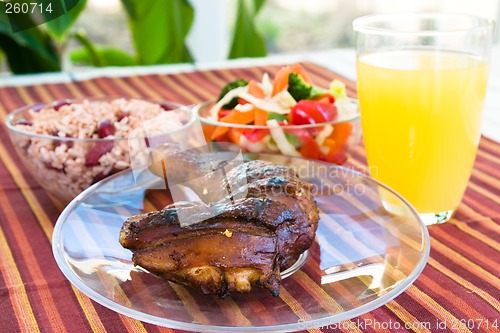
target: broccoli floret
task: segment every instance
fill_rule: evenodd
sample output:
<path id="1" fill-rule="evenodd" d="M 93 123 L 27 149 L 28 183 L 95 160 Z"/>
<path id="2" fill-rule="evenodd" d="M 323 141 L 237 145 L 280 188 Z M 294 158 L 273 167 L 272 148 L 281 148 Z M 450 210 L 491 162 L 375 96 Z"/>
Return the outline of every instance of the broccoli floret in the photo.
<path id="1" fill-rule="evenodd" d="M 295 100 L 298 101 L 305 99 L 313 99 L 319 96 L 326 95 L 324 94 L 328 92 L 326 90 L 319 88 L 304 81 L 304 79 L 299 74 L 295 73 L 290 73 L 288 79 L 288 91 Z"/>
<path id="2" fill-rule="evenodd" d="M 313 89 L 313 86 L 305 82 L 301 76 L 296 73 L 290 73 L 288 79 L 288 91 L 295 100 L 298 101 L 309 98 Z"/>
<path id="3" fill-rule="evenodd" d="M 227 84 L 222 90 L 219 96 L 217 101 L 221 100 L 228 92 L 236 88 L 248 85 L 248 81 L 241 79 L 237 79 Z M 238 103 L 238 98 L 236 97 L 226 104 L 221 107 L 224 109 L 233 109 Z"/>

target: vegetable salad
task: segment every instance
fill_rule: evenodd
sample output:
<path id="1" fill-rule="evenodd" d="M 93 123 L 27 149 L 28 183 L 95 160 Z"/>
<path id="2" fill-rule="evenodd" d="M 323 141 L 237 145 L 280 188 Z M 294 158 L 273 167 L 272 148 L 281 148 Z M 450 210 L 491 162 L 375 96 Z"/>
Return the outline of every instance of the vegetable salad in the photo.
<path id="1" fill-rule="evenodd" d="M 346 119 L 356 119 L 358 111 L 356 104 L 346 96 L 345 84 L 335 79 L 327 89 L 316 86 L 300 63 L 280 68 L 273 80 L 265 73 L 261 81 L 238 79 L 226 85 L 221 92 L 217 101 L 210 109 L 207 118 L 213 121 L 228 123 L 228 126 L 204 126 L 205 134 L 210 141 L 233 142 L 246 151 L 258 153 L 267 152 L 322 160 L 342 165 L 347 159 L 348 141 L 354 128 L 350 121 L 339 121 Z"/>

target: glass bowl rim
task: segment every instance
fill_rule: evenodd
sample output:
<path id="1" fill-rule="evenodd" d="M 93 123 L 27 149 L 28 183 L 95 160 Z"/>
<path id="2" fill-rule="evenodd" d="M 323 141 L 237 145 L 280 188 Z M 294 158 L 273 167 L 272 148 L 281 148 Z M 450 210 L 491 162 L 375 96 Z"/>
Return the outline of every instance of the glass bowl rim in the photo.
<path id="1" fill-rule="evenodd" d="M 269 129 L 273 127 L 264 125 L 252 125 L 244 124 L 228 123 L 214 120 L 204 117 L 200 115 L 200 111 L 215 102 L 213 101 L 206 101 L 195 105 L 193 110 L 197 115 L 201 123 L 208 125 L 212 125 L 217 126 L 234 128 L 251 129 Z M 321 127 L 327 125 L 334 125 L 358 120 L 360 117 L 359 103 L 357 99 L 349 97 L 348 100 L 352 103 L 356 105 L 357 112 L 354 114 L 341 119 L 336 119 L 331 121 L 320 123 L 297 125 L 281 125 L 278 127 L 285 130 L 288 129 L 301 129 L 316 128 Z"/>
<path id="2" fill-rule="evenodd" d="M 476 15 L 461 13 L 429 12 L 402 12 L 397 13 L 386 13 L 365 15 L 354 19 L 352 23 L 353 29 L 356 33 L 399 36 L 405 35 L 434 36 L 454 34 L 460 34 L 476 32 L 483 30 L 493 30 L 496 22 L 492 19 Z M 388 21 L 395 18 L 400 20 L 415 19 L 432 19 L 443 18 L 448 19 L 453 18 L 468 19 L 474 22 L 475 24 L 469 28 L 461 28 L 438 30 L 423 30 L 399 31 L 389 28 L 383 28 L 372 26 L 373 23 L 378 23 Z"/>
<path id="3" fill-rule="evenodd" d="M 134 99 L 159 104 L 164 104 L 178 108 L 173 110 L 180 110 L 190 116 L 188 122 L 181 127 L 175 130 L 162 133 L 157 133 L 146 137 L 151 138 L 159 137 L 176 133 L 192 125 L 197 120 L 197 114 L 192 110 L 190 106 L 184 105 L 173 101 L 154 98 L 140 97 L 116 96 L 103 96 L 101 97 L 88 97 L 76 98 L 60 99 L 49 102 L 36 103 L 22 106 L 7 114 L 4 121 L 7 128 L 12 132 L 21 135 L 29 137 L 50 140 L 55 140 L 69 142 L 101 142 L 133 140 L 143 139 L 146 136 L 132 137 L 118 137 L 94 138 L 62 137 L 54 135 L 32 133 L 18 128 L 12 123 L 16 116 L 28 111 L 34 107 L 54 105 L 61 102 L 67 102 L 71 104 L 77 103 L 81 103 L 85 101 L 94 102 L 100 102 L 111 101 L 117 99 L 123 99 L 130 100 Z M 167 112 L 172 110 L 164 110 Z"/>

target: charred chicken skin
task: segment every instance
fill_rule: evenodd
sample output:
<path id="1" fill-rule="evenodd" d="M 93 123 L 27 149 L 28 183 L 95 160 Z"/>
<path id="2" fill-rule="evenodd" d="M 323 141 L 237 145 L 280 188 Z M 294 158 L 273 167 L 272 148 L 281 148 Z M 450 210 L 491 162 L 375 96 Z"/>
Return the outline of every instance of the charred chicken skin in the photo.
<path id="1" fill-rule="evenodd" d="M 234 292 L 249 292 L 254 285 L 266 288 L 275 296 L 279 295 L 281 279 L 280 272 L 292 265 L 313 243 L 319 218 L 317 206 L 311 193 L 312 185 L 302 180 L 287 166 L 274 165 L 263 161 L 251 161 L 234 168 L 227 173 L 227 182 L 246 177 L 247 183 L 240 190 L 245 192 L 246 196 L 237 200 L 214 203 L 211 207 L 221 213 L 186 227 L 181 227 L 179 220 L 179 210 L 186 214 L 202 214 L 198 208 L 206 204 L 199 202 L 183 202 L 170 205 L 159 211 L 133 216 L 126 220 L 120 232 L 120 244 L 133 252 L 133 263 L 162 278 L 184 285 L 199 288 L 205 293 L 216 294 L 223 298 Z M 226 186 L 223 184 L 214 184 L 214 186 Z"/>

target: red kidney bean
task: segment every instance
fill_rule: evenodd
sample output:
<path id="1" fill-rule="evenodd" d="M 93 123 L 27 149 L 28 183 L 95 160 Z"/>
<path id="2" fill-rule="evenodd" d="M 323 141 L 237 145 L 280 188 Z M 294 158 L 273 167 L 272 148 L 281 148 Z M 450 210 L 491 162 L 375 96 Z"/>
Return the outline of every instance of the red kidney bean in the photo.
<path id="1" fill-rule="evenodd" d="M 67 105 L 68 105 L 72 104 L 66 101 L 58 101 L 60 102 L 55 102 L 53 105 L 54 110 L 58 111 L 61 107 Z"/>
<path id="2" fill-rule="evenodd" d="M 98 134 L 100 138 L 104 138 L 106 137 L 114 134 L 116 129 L 115 128 L 114 124 L 108 120 L 104 120 L 100 122 L 98 126 Z"/>
<path id="3" fill-rule="evenodd" d="M 161 108 L 167 111 L 173 110 L 174 108 L 174 107 L 168 104 L 164 103 L 161 103 L 159 104 Z"/>
<path id="4" fill-rule="evenodd" d="M 120 110 L 116 113 L 117 121 L 121 121 L 124 118 L 130 115 L 128 114 L 130 113 L 128 113 L 124 111 Z"/>
<path id="5" fill-rule="evenodd" d="M 88 166 L 95 166 L 99 164 L 99 158 L 112 150 L 114 146 L 114 142 L 112 141 L 103 141 L 101 142 L 96 142 L 95 144 L 90 150 L 87 154 L 85 160 L 85 165 Z"/>
<path id="6" fill-rule="evenodd" d="M 67 150 L 68 149 L 72 148 L 74 143 L 73 142 L 72 140 L 54 140 L 54 147 L 57 147 L 64 144 L 67 146 Z M 65 137 L 70 138 L 70 136 L 67 136 Z"/>
<path id="7" fill-rule="evenodd" d="M 64 140 L 65 145 L 66 143 L 67 149 L 69 149 L 73 147 L 73 141 L 71 140 Z"/>
<path id="8" fill-rule="evenodd" d="M 72 136 L 66 134 L 65 136 L 61 137 L 59 138 L 61 139 L 54 139 L 53 142 L 53 146 L 54 148 L 59 146 L 63 144 L 66 144 L 67 148 L 68 149 L 73 147 L 73 141 L 69 140 L 64 140 L 64 138 L 71 138 Z M 59 137 L 59 131 L 55 129 L 51 133 L 53 137 L 54 136 Z"/>

